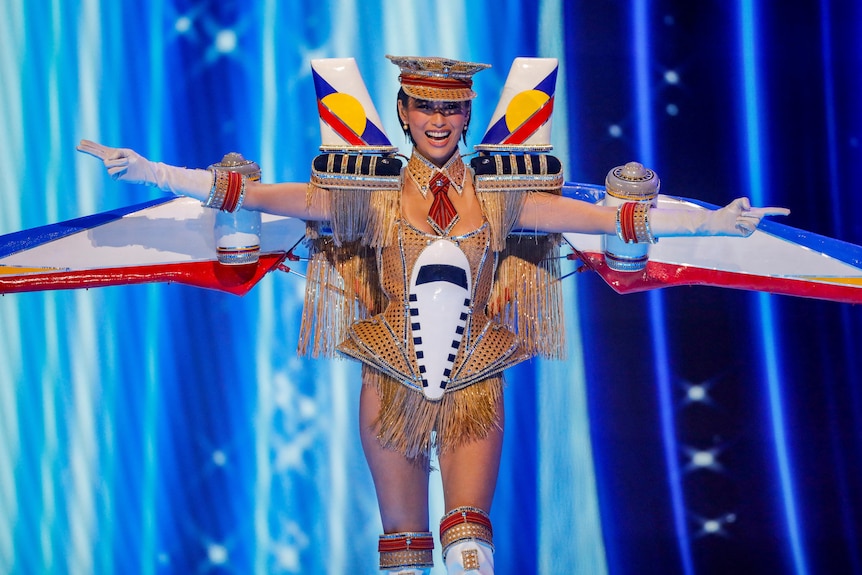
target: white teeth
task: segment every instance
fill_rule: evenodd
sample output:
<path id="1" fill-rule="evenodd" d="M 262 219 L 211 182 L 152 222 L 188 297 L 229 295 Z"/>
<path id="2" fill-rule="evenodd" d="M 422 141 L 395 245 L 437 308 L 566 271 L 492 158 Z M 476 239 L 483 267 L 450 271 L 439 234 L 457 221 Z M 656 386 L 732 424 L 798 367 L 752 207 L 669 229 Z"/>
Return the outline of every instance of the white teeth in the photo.
<path id="1" fill-rule="evenodd" d="M 451 132 L 445 131 L 447 132 L 433 132 L 429 131 L 425 134 L 430 138 L 438 138 L 442 139 L 448 137 L 450 133 Z"/>

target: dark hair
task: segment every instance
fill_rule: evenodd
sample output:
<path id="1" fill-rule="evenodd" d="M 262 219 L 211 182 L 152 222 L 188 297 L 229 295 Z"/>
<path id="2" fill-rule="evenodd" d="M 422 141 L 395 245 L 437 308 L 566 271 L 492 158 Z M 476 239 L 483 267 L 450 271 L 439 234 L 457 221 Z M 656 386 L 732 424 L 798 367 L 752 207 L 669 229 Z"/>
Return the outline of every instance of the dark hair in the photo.
<path id="1" fill-rule="evenodd" d="M 397 102 L 400 102 L 405 111 L 408 109 L 408 104 L 411 96 L 407 95 L 403 88 L 400 88 L 397 97 Z M 401 121 L 400 115 L 398 115 L 398 107 L 396 103 L 396 113 L 399 118 L 399 122 L 406 137 L 407 137 L 411 144 L 415 144 L 409 129 L 409 126 L 405 128 Z M 464 101 L 465 111 L 469 118 L 469 115 L 471 111 L 471 101 L 469 100 Z M 469 122 L 468 118 L 468 122 L 464 126 L 462 133 L 462 140 L 466 145 L 466 138 Z"/>

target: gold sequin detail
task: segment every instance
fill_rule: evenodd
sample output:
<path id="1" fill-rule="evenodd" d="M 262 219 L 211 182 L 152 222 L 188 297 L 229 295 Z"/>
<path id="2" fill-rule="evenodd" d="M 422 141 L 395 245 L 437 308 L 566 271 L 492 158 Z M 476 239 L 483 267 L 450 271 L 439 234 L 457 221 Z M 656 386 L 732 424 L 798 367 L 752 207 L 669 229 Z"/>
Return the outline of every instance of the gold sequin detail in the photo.
<path id="1" fill-rule="evenodd" d="M 443 549 L 444 555 L 450 546 L 461 541 L 475 539 L 486 543 L 493 546 L 493 535 L 491 530 L 485 526 L 480 524 L 469 522 L 458 524 L 446 530 L 441 536 L 441 545 Z"/>
<path id="2" fill-rule="evenodd" d="M 386 552 L 380 553 L 380 558 L 379 565 L 381 569 L 385 569 L 411 567 L 429 567 L 433 566 L 433 550 L 402 550 L 404 551 Z"/>
<path id="3" fill-rule="evenodd" d="M 430 161 L 414 150 L 408 163 L 407 170 L 409 176 L 419 190 L 423 197 L 427 197 L 429 190 L 429 183 L 436 173 L 440 172 L 450 180 L 451 184 L 460 196 L 463 192 L 464 179 L 466 172 L 466 168 L 460 155 L 456 153 L 450 159 L 442 168 L 438 168 Z"/>
<path id="4" fill-rule="evenodd" d="M 473 549 L 462 551 L 462 559 L 463 567 L 465 571 L 474 570 L 478 570 L 480 566 L 479 561 L 478 554 L 478 550 Z"/>

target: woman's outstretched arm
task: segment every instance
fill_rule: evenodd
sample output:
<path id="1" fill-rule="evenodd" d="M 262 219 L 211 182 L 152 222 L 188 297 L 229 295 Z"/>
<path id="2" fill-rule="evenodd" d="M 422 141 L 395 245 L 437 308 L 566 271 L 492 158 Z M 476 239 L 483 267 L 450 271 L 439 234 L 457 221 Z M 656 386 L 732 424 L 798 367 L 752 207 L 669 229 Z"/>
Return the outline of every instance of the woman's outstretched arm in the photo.
<path id="1" fill-rule="evenodd" d="M 326 221 L 330 219 L 329 210 L 329 203 L 324 197 L 330 192 L 320 188 L 310 189 L 308 183 L 289 182 L 269 184 L 249 181 L 246 185 L 246 197 L 242 208 L 306 220 L 321 221 Z M 308 192 L 314 193 L 314 198 L 308 198 Z"/>
<path id="2" fill-rule="evenodd" d="M 773 207 L 752 208 L 747 198 L 739 198 L 722 208 L 715 210 L 691 209 L 668 209 L 650 208 L 646 216 L 651 234 L 654 238 L 673 236 L 749 236 L 754 232 L 763 217 L 773 215 L 789 215 L 789 209 Z M 548 232 L 600 234 L 619 234 L 618 208 L 602 206 L 571 198 L 536 191 L 526 198 L 518 223 L 520 229 Z"/>
<path id="3" fill-rule="evenodd" d="M 214 184 L 213 173 L 208 170 L 182 168 L 148 160 L 131 149 L 110 147 L 83 139 L 78 146 L 78 150 L 102 160 L 109 174 L 113 179 L 133 183 L 145 184 L 180 195 L 192 197 L 206 202 L 211 198 Z M 308 183 L 293 182 L 270 184 L 248 181 L 245 185 L 242 208 L 309 220 L 328 220 L 329 216 L 325 190 L 315 188 L 313 198 L 309 194 Z"/>
<path id="4" fill-rule="evenodd" d="M 614 234 L 616 229 L 616 208 L 602 206 L 575 199 L 543 192 L 535 192 L 527 195 L 521 211 L 517 228 L 525 230 L 532 230 L 550 233 L 563 233 Z"/>

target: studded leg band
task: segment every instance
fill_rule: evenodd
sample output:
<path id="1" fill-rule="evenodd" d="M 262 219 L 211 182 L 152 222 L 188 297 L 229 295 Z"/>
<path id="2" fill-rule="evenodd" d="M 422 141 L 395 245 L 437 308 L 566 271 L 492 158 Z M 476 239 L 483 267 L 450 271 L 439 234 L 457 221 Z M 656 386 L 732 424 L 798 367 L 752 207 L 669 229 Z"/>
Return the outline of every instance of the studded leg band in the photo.
<path id="1" fill-rule="evenodd" d="M 462 541 L 473 540 L 481 542 L 493 549 L 493 532 L 490 518 L 483 510 L 473 507 L 460 507 L 454 509 L 445 515 L 440 522 L 440 536 L 444 561 L 449 550 L 452 546 Z"/>
<path id="2" fill-rule="evenodd" d="M 391 570 L 403 568 L 428 568 L 433 566 L 433 553 L 434 543 L 432 534 L 428 532 L 401 532 L 397 533 L 380 535 L 378 546 L 378 550 L 380 554 L 380 569 L 386 569 Z"/>

